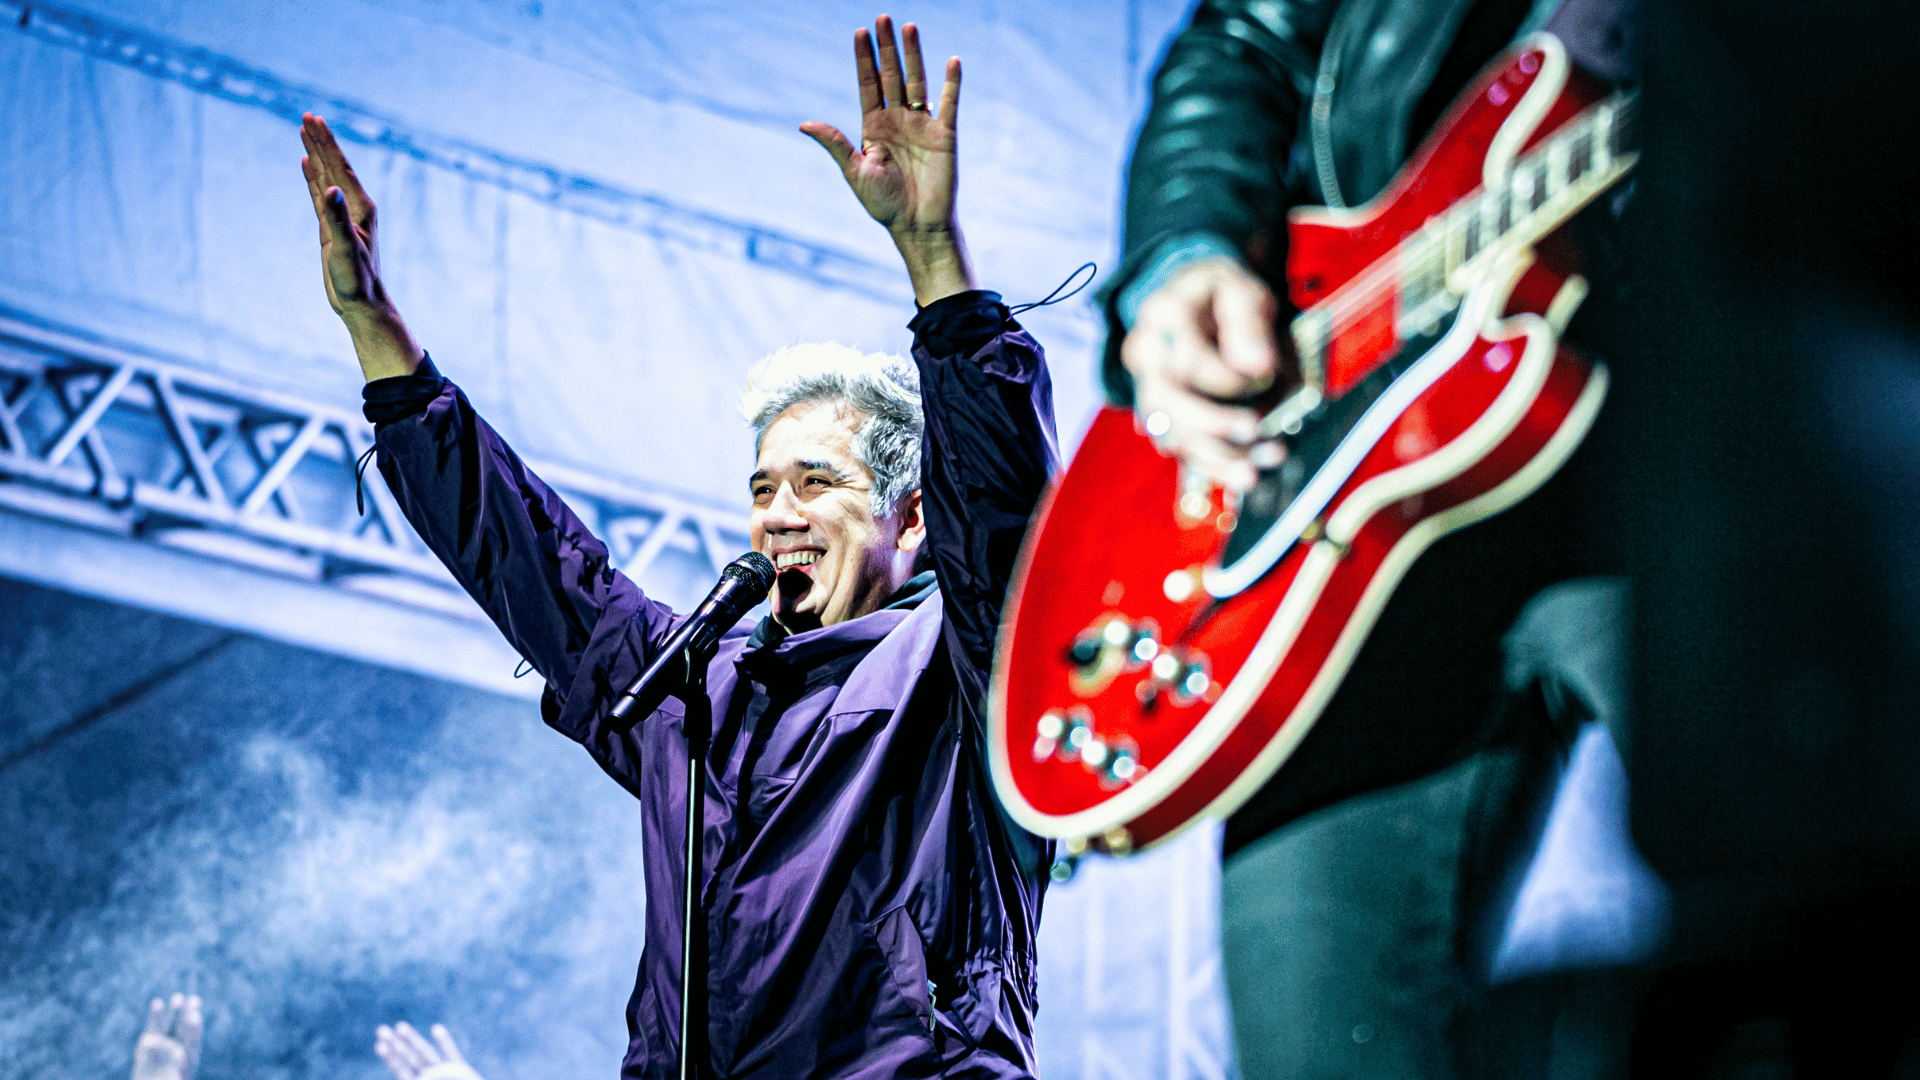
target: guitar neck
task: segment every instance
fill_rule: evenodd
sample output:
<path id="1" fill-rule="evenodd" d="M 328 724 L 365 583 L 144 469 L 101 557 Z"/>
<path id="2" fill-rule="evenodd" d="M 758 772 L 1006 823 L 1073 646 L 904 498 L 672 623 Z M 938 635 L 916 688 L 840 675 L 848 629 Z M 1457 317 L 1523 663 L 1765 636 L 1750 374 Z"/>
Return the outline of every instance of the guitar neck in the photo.
<path id="1" fill-rule="evenodd" d="M 1624 91 L 1588 107 L 1520 158 L 1499 187 L 1477 189 L 1431 219 L 1351 280 L 1294 318 L 1290 327 L 1308 387 L 1324 392 L 1326 359 L 1332 342 L 1379 308 L 1382 293 L 1394 291 L 1395 333 L 1403 341 L 1433 330 L 1488 268 L 1553 232 L 1624 175 L 1638 159 L 1632 136 L 1637 94 Z"/>

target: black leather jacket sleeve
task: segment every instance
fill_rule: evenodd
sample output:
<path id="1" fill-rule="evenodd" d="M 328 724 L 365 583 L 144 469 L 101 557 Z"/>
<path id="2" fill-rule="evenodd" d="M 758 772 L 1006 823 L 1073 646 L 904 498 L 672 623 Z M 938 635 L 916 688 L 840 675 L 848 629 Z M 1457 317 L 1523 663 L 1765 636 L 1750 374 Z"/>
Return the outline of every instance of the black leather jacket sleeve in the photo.
<path id="1" fill-rule="evenodd" d="M 1131 405 L 1132 385 L 1119 364 L 1119 345 L 1125 331 L 1117 312 L 1117 297 L 1167 242 L 1199 233 L 1216 235 L 1236 244 L 1257 272 L 1276 278 L 1282 251 L 1289 153 L 1313 85 L 1320 48 L 1339 0 L 1203 0 L 1190 25 L 1175 38 L 1154 80 L 1152 103 L 1135 146 L 1128 177 L 1123 260 L 1099 297 L 1110 324 L 1103 373 L 1111 401 Z"/>

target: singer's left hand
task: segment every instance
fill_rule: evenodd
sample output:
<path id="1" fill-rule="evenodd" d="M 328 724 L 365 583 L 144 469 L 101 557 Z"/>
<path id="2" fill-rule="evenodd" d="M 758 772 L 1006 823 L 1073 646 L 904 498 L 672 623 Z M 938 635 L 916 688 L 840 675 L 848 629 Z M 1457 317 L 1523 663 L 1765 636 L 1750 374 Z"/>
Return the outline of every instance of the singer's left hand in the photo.
<path id="1" fill-rule="evenodd" d="M 811 120 L 800 128 L 830 152 L 859 201 L 872 217 L 888 229 L 907 264 L 921 306 L 974 286 L 955 216 L 956 174 L 956 124 L 962 66 L 958 57 L 948 59 L 937 113 L 931 106 L 917 27 L 910 22 L 900 30 L 904 48 L 896 44 L 892 19 L 881 14 L 871 35 L 863 28 L 855 31 L 854 46 L 862 116 L 862 145 L 857 151 L 845 135 L 831 125 Z"/>

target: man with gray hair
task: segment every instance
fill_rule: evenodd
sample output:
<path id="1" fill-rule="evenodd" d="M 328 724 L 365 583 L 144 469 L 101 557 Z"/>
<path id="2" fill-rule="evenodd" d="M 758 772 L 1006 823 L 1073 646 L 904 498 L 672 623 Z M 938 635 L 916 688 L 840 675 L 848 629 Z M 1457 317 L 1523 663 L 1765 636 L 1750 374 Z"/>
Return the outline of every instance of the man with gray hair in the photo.
<path id="1" fill-rule="evenodd" d="M 697 1075 L 783 1077 L 1031 1077 L 1037 924 L 1050 847 L 1007 822 L 992 801 L 980 713 L 1000 606 L 1026 520 L 1057 458 L 1044 357 L 994 293 L 975 291 L 952 210 L 959 60 L 949 60 L 939 112 L 930 111 L 915 27 L 905 26 L 903 51 L 884 15 L 874 37 L 856 32 L 864 147 L 822 123 L 802 127 L 833 154 L 863 206 L 892 233 L 919 301 L 912 363 L 829 345 L 800 346 L 772 356 L 756 371 L 743 404 L 757 444 L 750 484 L 752 545 L 777 564 L 769 618 L 724 637 L 706 676 L 714 722 L 705 783 L 706 1052 Z M 624 1076 L 672 1076 L 680 1043 L 681 851 L 689 754 L 681 703 L 670 700 L 628 732 L 609 720 L 609 708 L 673 632 L 678 618 L 612 567 L 605 547 L 503 442 L 413 343 L 376 274 L 372 207 L 322 120 L 306 118 L 304 166 L 320 225 L 327 296 L 350 330 L 366 379 L 366 415 L 376 423 L 380 470 L 415 528 L 545 680 L 544 720 L 577 741 L 643 804 L 647 940 L 631 1002 Z"/>
<path id="2" fill-rule="evenodd" d="M 924 431 L 918 373 L 910 362 L 898 357 L 863 354 L 835 343 L 792 346 L 768 356 L 749 377 L 740 408 L 755 433 L 756 460 L 766 458 L 770 434 L 776 452 L 797 433 L 852 427 L 845 451 L 871 477 L 865 499 L 875 526 L 889 523 L 911 530 L 920 519 L 920 446 Z M 868 610 L 901 584 L 891 567 L 877 565 L 865 574 L 853 562 L 877 557 L 863 522 L 846 520 L 821 504 L 795 518 L 790 511 L 784 518 L 770 500 L 775 485 L 767 468 L 759 466 L 749 480 L 757 509 L 768 493 L 769 532 L 779 534 L 766 552 L 780 571 L 773 597 L 780 623 L 789 627 L 816 619 L 819 623 L 843 621 L 851 612 Z M 914 547 L 886 552 L 885 559 L 913 569 L 924 555 L 924 542 L 916 539 Z M 830 545 L 827 534 L 855 530 Z M 784 417 L 802 422 L 775 430 Z"/>

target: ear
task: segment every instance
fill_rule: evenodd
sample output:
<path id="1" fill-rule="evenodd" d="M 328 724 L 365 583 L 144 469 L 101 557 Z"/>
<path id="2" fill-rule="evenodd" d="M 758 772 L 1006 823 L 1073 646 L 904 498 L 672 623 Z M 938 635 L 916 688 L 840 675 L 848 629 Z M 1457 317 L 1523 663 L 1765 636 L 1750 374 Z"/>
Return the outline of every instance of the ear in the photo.
<path id="1" fill-rule="evenodd" d="M 896 509 L 896 515 L 899 522 L 899 531 L 896 543 L 897 550 L 907 553 L 917 552 L 926 540 L 926 524 L 924 516 L 921 490 L 916 488 L 900 501 Z"/>

